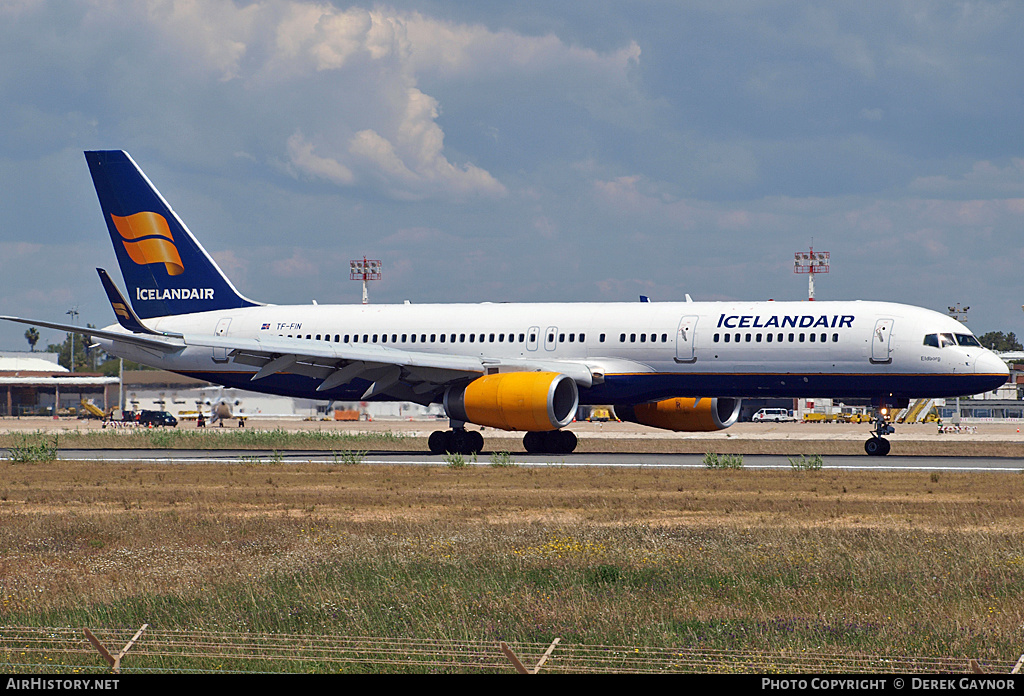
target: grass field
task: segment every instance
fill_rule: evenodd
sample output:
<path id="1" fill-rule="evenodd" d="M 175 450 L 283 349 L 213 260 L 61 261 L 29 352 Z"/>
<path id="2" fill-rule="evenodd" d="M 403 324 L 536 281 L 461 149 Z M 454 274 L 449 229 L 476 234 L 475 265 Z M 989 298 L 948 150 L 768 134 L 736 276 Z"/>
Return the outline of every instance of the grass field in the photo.
<path id="1" fill-rule="evenodd" d="M 482 466 L 397 467 L 297 464 L 255 460 L 243 465 L 100 464 L 70 461 L 0 462 L 0 625 L 126 627 L 375 636 L 574 643 L 744 650 L 808 651 L 1015 660 L 1024 650 L 1024 530 L 1024 477 L 1019 474 L 850 472 L 823 471 L 538 469 L 491 465 L 481 456 Z"/>

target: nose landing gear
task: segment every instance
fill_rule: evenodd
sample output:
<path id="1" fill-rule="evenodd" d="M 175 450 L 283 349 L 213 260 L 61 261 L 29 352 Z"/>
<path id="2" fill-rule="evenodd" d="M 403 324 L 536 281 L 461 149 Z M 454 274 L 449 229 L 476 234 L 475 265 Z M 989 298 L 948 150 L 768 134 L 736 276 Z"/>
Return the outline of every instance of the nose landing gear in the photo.
<path id="1" fill-rule="evenodd" d="M 894 428 L 885 418 L 880 411 L 876 416 L 872 437 L 865 442 L 864 448 L 866 453 L 871 456 L 886 456 L 890 451 L 891 443 L 882 436 L 896 432 Z"/>

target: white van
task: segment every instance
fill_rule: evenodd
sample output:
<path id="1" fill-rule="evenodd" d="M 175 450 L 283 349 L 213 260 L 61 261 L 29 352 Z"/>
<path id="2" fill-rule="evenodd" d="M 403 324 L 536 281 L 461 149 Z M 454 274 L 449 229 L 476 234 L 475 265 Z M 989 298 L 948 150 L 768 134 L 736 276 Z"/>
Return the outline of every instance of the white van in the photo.
<path id="1" fill-rule="evenodd" d="M 797 420 L 789 410 L 781 408 L 764 408 L 755 413 L 752 417 L 752 422 L 794 422 Z"/>

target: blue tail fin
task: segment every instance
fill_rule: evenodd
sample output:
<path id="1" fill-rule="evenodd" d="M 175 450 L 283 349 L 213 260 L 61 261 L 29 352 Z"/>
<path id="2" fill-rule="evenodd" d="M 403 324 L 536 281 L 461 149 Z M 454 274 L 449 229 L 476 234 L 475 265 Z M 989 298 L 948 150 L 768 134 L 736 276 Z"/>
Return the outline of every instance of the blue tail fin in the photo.
<path id="1" fill-rule="evenodd" d="M 155 317 L 254 306 L 258 305 L 240 294 L 129 155 L 123 151 L 87 151 L 85 154 L 134 313 L 144 319 Z"/>

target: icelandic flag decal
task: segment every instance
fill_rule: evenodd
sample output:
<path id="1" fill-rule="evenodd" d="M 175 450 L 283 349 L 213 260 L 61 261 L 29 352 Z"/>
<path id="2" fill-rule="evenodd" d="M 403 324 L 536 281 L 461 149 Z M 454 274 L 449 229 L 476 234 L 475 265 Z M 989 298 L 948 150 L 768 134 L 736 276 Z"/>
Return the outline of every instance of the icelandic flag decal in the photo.
<path id="1" fill-rule="evenodd" d="M 265 323 L 261 325 L 261 330 L 267 330 L 270 328 L 270 324 L 269 323 Z"/>

